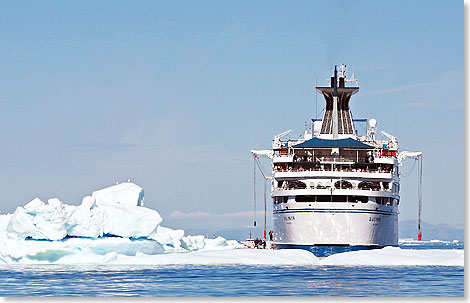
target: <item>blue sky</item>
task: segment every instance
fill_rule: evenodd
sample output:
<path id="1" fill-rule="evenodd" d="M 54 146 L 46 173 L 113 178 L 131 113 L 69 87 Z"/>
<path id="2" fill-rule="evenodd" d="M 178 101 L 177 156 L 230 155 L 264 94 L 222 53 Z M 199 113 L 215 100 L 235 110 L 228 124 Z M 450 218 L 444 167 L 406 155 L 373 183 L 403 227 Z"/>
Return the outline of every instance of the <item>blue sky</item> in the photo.
<path id="1" fill-rule="evenodd" d="M 82 197 L 97 189 L 129 179 L 145 188 L 146 205 L 159 211 L 168 222 L 176 218 L 183 228 L 208 221 L 220 226 L 230 217 L 234 226 L 252 221 L 244 214 L 252 210 L 252 148 L 269 148 L 273 135 L 288 129 L 295 130 L 290 138 L 297 138 L 304 130 L 304 123 L 316 115 L 314 84 L 325 85 L 335 64 L 346 63 L 359 79 L 360 92 L 350 101 L 354 117 L 375 117 L 378 121 L 378 128 L 397 135 L 402 150 L 420 150 L 424 152 L 424 196 L 423 219 L 431 223 L 463 223 L 464 193 L 464 35 L 463 3 L 456 1 L 344 1 L 234 2 L 209 1 L 135 2 L 49 2 L 1 2 L 0 7 L 0 106 L 1 174 L 0 211 L 9 212 L 38 196 L 42 199 L 57 197 L 70 204 L 78 204 Z M 416 219 L 416 172 L 402 181 L 400 220 Z M 324 107 L 323 98 L 318 95 L 318 113 Z M 262 186 L 260 182 L 258 201 L 262 201 Z"/>

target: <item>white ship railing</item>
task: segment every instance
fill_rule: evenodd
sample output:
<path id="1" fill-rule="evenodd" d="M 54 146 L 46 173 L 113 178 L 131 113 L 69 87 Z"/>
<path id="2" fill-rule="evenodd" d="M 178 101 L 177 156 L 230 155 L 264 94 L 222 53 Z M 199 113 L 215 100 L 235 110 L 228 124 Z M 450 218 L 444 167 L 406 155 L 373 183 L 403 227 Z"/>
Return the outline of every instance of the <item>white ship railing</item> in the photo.
<path id="1" fill-rule="evenodd" d="M 324 189 L 329 190 L 334 188 L 334 190 L 338 190 L 357 191 L 365 191 L 384 192 L 391 192 L 391 189 L 387 189 L 365 188 L 358 188 L 344 189 L 333 187 L 327 187 L 323 186 L 321 187 L 317 187 L 311 188 L 313 187 L 301 188 L 291 188 L 277 187 L 273 189 L 276 191 L 284 191 L 303 190 L 317 190 Z"/>
<path id="2" fill-rule="evenodd" d="M 326 156 L 318 157 L 313 158 L 312 156 L 308 156 L 306 161 L 302 159 L 302 156 L 298 156 L 294 161 L 294 154 L 279 154 L 274 156 L 275 162 L 283 162 L 282 159 L 289 160 L 285 162 L 302 163 L 321 163 L 319 164 L 325 163 L 329 164 L 333 163 L 346 164 L 365 163 L 360 161 L 356 158 L 355 159 L 340 157 L 330 157 Z M 393 159 L 395 156 L 383 156 L 379 155 L 373 158 L 375 159 Z M 365 160 L 366 157 L 361 157 L 361 160 Z M 375 163 L 370 163 L 373 164 Z"/>
<path id="3" fill-rule="evenodd" d="M 391 170 L 377 169 L 368 169 L 352 168 L 348 168 L 336 169 L 332 170 L 331 168 L 326 167 L 324 168 L 308 168 L 302 169 L 304 168 L 295 169 L 291 168 L 285 169 L 277 168 L 273 168 L 273 172 L 275 173 L 282 172 L 303 172 L 316 171 L 321 172 L 319 171 L 332 172 L 330 171 L 337 172 L 349 172 L 370 173 L 391 173 Z"/>

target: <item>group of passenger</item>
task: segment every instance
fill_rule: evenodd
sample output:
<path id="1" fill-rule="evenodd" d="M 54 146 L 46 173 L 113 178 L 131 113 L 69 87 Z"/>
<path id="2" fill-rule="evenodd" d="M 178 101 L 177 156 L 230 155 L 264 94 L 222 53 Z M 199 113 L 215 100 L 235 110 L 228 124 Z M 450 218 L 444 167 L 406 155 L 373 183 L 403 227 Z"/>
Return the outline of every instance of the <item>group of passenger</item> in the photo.
<path id="1" fill-rule="evenodd" d="M 289 168 L 275 166 L 273 171 L 280 172 L 292 172 L 313 171 L 332 171 L 331 166 L 327 165 L 322 167 L 308 168 L 304 168 L 300 166 L 297 168 L 287 167 Z M 388 173 L 392 170 L 390 168 L 386 168 L 378 167 L 378 169 L 369 169 L 368 165 L 366 168 L 352 168 L 346 167 L 342 168 L 338 166 L 336 166 L 334 171 L 355 172 L 383 172 Z"/>
<path id="2" fill-rule="evenodd" d="M 260 249 L 265 249 L 266 247 L 266 241 L 262 239 L 258 238 L 257 237 L 254 241 L 255 245 L 255 248 Z"/>
<path id="3" fill-rule="evenodd" d="M 256 238 L 254 241 L 254 248 L 261 249 L 266 249 L 266 240 L 264 240 L 260 238 Z M 269 241 L 273 241 L 273 230 L 269 231 Z"/>

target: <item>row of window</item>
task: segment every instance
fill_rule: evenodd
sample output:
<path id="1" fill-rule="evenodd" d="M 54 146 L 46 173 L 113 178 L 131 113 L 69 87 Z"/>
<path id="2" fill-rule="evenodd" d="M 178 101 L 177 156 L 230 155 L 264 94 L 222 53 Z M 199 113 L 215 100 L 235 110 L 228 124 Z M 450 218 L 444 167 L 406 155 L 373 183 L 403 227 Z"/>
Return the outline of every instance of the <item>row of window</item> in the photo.
<path id="1" fill-rule="evenodd" d="M 337 189 L 351 189 L 372 190 L 377 191 L 381 190 L 381 183 L 384 190 L 389 190 L 389 182 L 381 182 L 363 181 L 354 186 L 350 181 L 344 180 L 339 180 L 333 183 L 329 182 L 324 182 L 326 183 L 319 182 L 315 184 L 314 182 L 310 182 L 308 186 L 304 181 L 295 180 L 297 181 L 277 181 L 278 188 L 285 189 L 305 189 L 309 188 L 313 189 L 317 188 L 318 189 L 323 189 L 330 188 L 333 186 Z"/>
<path id="2" fill-rule="evenodd" d="M 336 202 L 367 203 L 370 199 L 372 203 L 375 198 L 375 203 L 383 205 L 392 205 L 395 199 L 398 206 L 399 200 L 393 198 L 387 197 L 369 197 L 365 196 L 343 195 L 299 195 L 295 197 L 295 202 Z M 274 203 L 277 204 L 283 203 L 287 203 L 289 197 L 285 196 L 274 197 Z"/>
<path id="3" fill-rule="evenodd" d="M 350 202 L 355 203 L 359 202 L 366 203 L 368 202 L 368 198 L 367 196 L 363 196 L 331 195 L 299 195 L 295 197 L 295 201 L 298 202 Z"/>

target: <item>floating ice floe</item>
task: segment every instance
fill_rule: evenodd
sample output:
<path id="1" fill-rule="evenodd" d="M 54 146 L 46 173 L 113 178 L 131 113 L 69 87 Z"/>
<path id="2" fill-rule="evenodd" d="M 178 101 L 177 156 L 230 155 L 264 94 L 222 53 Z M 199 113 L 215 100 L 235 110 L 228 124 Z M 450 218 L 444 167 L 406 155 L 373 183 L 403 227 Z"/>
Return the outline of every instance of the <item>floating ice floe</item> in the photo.
<path id="1" fill-rule="evenodd" d="M 411 266 L 464 266 L 464 250 L 416 250 L 402 249 L 395 247 L 387 247 L 382 249 L 340 253 L 324 258 L 319 258 L 305 250 L 294 249 L 274 250 L 240 249 L 232 249 L 220 251 L 210 250 L 201 250 L 187 253 L 183 255 L 179 254 L 147 255 L 140 255 L 137 259 L 126 255 L 122 255 L 108 262 L 112 264 L 135 264 L 158 265 L 190 264 L 197 265 L 230 265 L 234 264 L 255 265 L 290 265 L 313 266 Z"/>
<path id="2" fill-rule="evenodd" d="M 421 249 L 417 250 L 411 249 L 402 249 L 398 247 L 386 247 L 381 249 L 365 250 L 336 254 L 332 255 L 319 261 L 318 265 L 350 265 L 355 266 L 359 265 L 380 266 L 414 266 L 418 265 L 439 266 L 464 266 L 464 249 Z"/>
<path id="3" fill-rule="evenodd" d="M 436 239 L 428 240 L 419 240 L 411 238 L 403 238 L 398 240 L 398 242 L 401 247 L 410 247 L 414 246 L 418 248 L 418 247 L 422 247 L 424 245 L 430 246 L 427 248 L 438 248 L 454 246 L 461 247 L 463 248 L 464 244 L 463 242 L 459 242 L 459 240 L 455 240 L 449 241 Z"/>
<path id="4" fill-rule="evenodd" d="M 318 264 L 319 258 L 308 251 L 297 249 L 272 250 L 256 249 L 230 249 L 218 250 L 204 249 L 183 254 L 178 254 L 174 253 L 170 254 L 152 255 L 141 255 L 137 258 L 122 255 L 107 263 L 114 264 L 165 265 L 178 265 L 182 264 L 201 265 L 266 265 L 270 266 L 289 265 L 293 265 L 306 266 Z"/>

